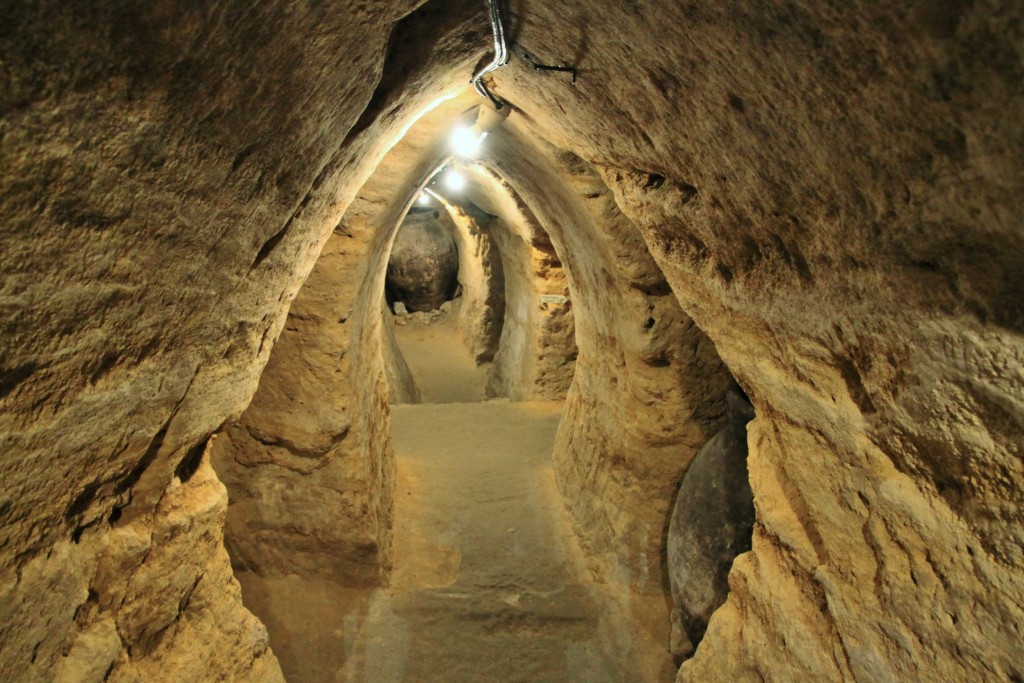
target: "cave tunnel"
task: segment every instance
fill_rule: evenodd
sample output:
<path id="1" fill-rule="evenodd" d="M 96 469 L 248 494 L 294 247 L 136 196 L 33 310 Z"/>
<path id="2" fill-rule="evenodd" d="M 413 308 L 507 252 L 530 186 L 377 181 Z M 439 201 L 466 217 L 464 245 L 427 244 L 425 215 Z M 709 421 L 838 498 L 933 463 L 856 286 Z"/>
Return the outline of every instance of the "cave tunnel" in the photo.
<path id="1" fill-rule="evenodd" d="M 1024 681 L 1024 462 L 1024 5 L 1007 1 L 893 3 L 488 1 L 130 3 L 41 1 L 6 5 L 0 35 L 0 679 L 12 681 L 848 681 Z M 422 303 L 398 289 L 399 257 L 432 239 L 445 256 Z"/>

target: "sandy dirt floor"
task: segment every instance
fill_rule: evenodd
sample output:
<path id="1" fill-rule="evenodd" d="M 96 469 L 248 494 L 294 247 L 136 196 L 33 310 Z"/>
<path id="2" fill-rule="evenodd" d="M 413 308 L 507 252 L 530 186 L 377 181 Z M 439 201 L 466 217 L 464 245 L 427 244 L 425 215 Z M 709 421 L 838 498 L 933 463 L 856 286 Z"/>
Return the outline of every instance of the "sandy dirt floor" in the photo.
<path id="1" fill-rule="evenodd" d="M 399 342 L 425 400 L 444 401 L 472 395 L 477 401 L 392 406 L 392 423 L 398 469 L 394 565 L 391 586 L 374 590 L 354 590 L 297 578 L 269 580 L 241 575 L 246 602 L 269 626 L 274 649 L 290 683 L 339 682 L 397 683 L 402 682 L 501 682 L 602 683 L 671 680 L 672 668 L 663 649 L 630 629 L 604 587 L 591 582 L 557 493 L 550 461 L 562 403 L 512 403 L 505 399 L 482 402 L 482 377 L 466 370 L 470 359 L 448 324 L 400 327 Z"/>
<path id="2" fill-rule="evenodd" d="M 424 403 L 476 402 L 485 400 L 485 387 L 488 364 L 477 366 L 459 335 L 455 309 L 427 325 L 411 317 L 407 324 L 394 327 L 396 341 L 411 371 Z"/>

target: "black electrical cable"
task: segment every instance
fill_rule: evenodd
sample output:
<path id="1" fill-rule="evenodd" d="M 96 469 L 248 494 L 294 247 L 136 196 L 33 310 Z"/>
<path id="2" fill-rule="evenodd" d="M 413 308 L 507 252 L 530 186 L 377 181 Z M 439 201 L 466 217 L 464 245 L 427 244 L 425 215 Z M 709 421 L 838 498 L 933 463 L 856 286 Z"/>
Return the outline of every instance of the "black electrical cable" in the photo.
<path id="1" fill-rule="evenodd" d="M 578 75 L 577 69 L 572 66 L 551 65 L 540 63 L 525 50 L 520 50 L 523 59 L 529 63 L 534 70 L 555 71 L 570 73 L 572 78 L 571 81 L 575 85 Z"/>

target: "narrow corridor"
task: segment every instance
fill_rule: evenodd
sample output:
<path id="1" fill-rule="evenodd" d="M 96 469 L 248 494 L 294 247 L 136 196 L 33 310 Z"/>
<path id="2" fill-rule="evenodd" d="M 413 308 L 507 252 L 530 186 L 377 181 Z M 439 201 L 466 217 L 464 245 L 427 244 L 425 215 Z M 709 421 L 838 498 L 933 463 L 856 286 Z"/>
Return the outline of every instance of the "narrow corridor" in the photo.
<path id="1" fill-rule="evenodd" d="M 625 683 L 1024 681 L 1024 1 L 885 2 L 496 0 L 130 2 L 5 2 L 0 45 L 0 683 L 616 682 Z"/>
<path id="2" fill-rule="evenodd" d="M 477 367 L 458 338 L 454 315 L 441 316 L 430 322 L 420 316 L 395 327 L 395 337 L 425 403 L 391 406 L 391 422 L 397 469 L 393 570 L 390 586 L 356 589 L 294 577 L 268 580 L 249 574 L 240 575 L 247 603 L 269 624 L 272 645 L 290 683 L 362 683 L 511 681 L 593 683 L 671 679 L 673 670 L 663 647 L 628 624 L 623 606 L 616 604 L 605 587 L 591 580 L 555 484 L 552 455 L 563 402 L 483 400 L 486 366 Z"/>
<path id="3" fill-rule="evenodd" d="M 468 351 L 458 338 L 457 319 L 452 311 L 427 324 L 412 319 L 408 324 L 394 327 L 397 343 L 414 379 L 423 403 L 446 403 L 484 401 L 487 365 L 477 366 Z"/>

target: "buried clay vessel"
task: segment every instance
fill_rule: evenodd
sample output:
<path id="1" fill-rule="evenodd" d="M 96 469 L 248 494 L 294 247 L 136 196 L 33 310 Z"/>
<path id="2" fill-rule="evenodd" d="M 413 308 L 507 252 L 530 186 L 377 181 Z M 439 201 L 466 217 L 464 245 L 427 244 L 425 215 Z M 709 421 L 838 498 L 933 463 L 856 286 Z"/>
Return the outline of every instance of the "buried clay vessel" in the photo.
<path id="1" fill-rule="evenodd" d="M 670 521 L 667 542 L 668 572 L 674 606 L 672 617 L 672 653 L 678 659 L 690 657 L 703 636 L 712 613 L 725 602 L 728 591 L 728 575 L 735 556 L 750 550 L 754 516 L 753 498 L 748 479 L 746 424 L 755 417 L 754 409 L 738 386 L 733 386 L 727 393 L 728 418 L 726 424 L 699 452 L 685 474 Z"/>
<path id="2" fill-rule="evenodd" d="M 412 211 L 403 222 L 395 239 L 387 269 L 386 280 L 386 293 L 389 303 L 396 307 L 401 302 L 409 312 L 424 312 L 436 310 L 446 301 L 451 300 L 454 295 L 458 282 L 459 257 L 456 245 L 451 235 L 438 221 L 436 211 Z"/>

